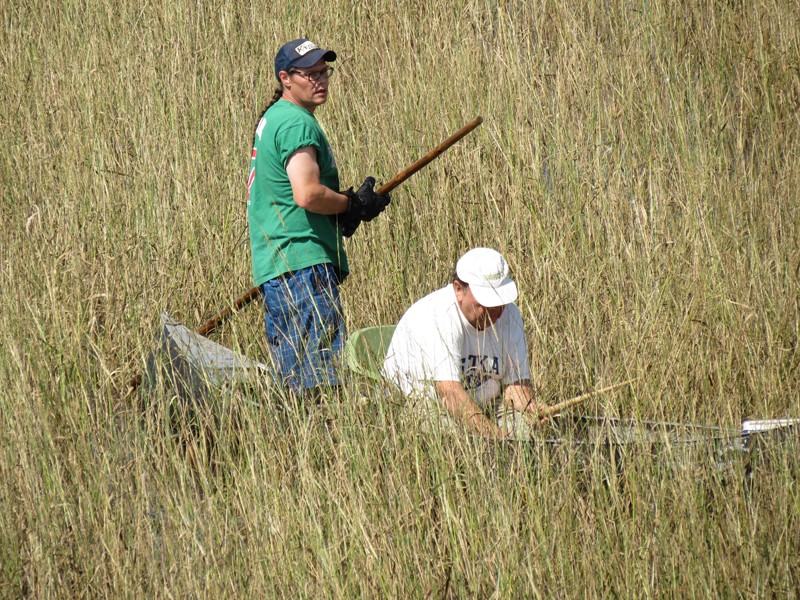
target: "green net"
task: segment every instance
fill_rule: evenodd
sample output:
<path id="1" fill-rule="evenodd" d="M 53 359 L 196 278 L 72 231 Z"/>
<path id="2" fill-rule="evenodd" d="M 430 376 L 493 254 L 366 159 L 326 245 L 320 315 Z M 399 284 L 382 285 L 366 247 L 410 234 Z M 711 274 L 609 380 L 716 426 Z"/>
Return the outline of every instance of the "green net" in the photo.
<path id="1" fill-rule="evenodd" d="M 383 380 L 381 369 L 390 341 L 395 329 L 395 325 L 384 325 L 360 329 L 350 334 L 346 343 L 344 353 L 346 365 L 354 372 L 377 381 Z"/>

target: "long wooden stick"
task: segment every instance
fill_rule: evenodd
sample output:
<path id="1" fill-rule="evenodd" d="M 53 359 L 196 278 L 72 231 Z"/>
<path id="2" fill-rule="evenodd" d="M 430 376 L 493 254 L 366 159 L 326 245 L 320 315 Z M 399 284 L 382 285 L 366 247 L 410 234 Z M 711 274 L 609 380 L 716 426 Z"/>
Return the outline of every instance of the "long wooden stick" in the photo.
<path id="1" fill-rule="evenodd" d="M 478 127 L 483 121 L 482 117 L 478 116 L 463 127 L 432 150 L 412 164 L 378 189 L 378 194 L 385 194 L 390 192 L 394 189 L 401 183 L 405 181 L 418 171 L 434 160 L 461 139 Z"/>
<path id="2" fill-rule="evenodd" d="M 216 328 L 230 316 L 233 312 L 237 311 L 253 301 L 259 296 L 260 292 L 259 288 L 254 287 L 238 298 L 229 306 L 225 308 L 197 329 L 198 334 L 205 336 Z"/>
<path id="3" fill-rule="evenodd" d="M 540 418 L 544 418 L 552 416 L 566 409 L 581 403 L 589 399 L 602 394 L 610 392 L 635 382 L 638 378 L 634 378 L 629 380 L 603 388 L 589 392 L 561 402 L 543 409 L 536 414 Z"/>
<path id="4" fill-rule="evenodd" d="M 417 160 L 390 180 L 378 188 L 378 194 L 387 194 L 435 159 L 453 145 L 478 127 L 483 121 L 482 117 L 478 116 L 425 155 Z M 214 330 L 234 313 L 249 304 L 260 296 L 260 291 L 257 287 L 253 287 L 235 300 L 232 304 L 226 307 L 207 321 L 195 331 L 199 334 L 205 336 Z M 136 374 L 129 383 L 129 388 L 136 389 L 141 384 L 142 374 Z"/>
<path id="5" fill-rule="evenodd" d="M 435 159 L 458 141 L 467 135 L 480 125 L 483 121 L 482 117 L 478 116 L 425 155 L 403 170 L 376 191 L 380 194 L 387 194 Z M 257 298 L 261 292 L 255 286 L 238 298 L 229 306 L 225 308 L 197 329 L 197 333 L 204 336 L 214 330 L 234 312 L 242 308 Z"/>

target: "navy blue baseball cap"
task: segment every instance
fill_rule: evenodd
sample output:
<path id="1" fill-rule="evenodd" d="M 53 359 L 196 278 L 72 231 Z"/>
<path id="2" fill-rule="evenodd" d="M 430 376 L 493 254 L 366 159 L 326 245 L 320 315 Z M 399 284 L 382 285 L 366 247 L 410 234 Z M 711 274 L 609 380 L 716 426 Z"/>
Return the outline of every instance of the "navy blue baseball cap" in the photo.
<path id="1" fill-rule="evenodd" d="M 294 67 L 306 68 L 312 66 L 321 60 L 328 62 L 335 61 L 337 56 L 334 51 L 319 48 L 316 44 L 303 38 L 300 38 L 284 44 L 279 50 L 275 58 L 275 73 L 278 78 L 280 71 L 288 71 Z"/>

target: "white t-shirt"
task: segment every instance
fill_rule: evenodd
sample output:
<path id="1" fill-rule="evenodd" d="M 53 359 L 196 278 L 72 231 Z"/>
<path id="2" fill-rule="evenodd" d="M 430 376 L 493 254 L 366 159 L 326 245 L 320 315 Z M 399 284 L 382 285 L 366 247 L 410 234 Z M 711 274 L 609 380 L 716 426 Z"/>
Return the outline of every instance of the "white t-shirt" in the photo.
<path id="1" fill-rule="evenodd" d="M 487 409 L 491 399 L 482 398 L 482 394 L 476 393 L 487 380 L 492 379 L 503 384 L 510 384 L 531 378 L 523 324 L 519 309 L 514 303 L 506 305 L 501 317 L 491 326 L 479 332 L 468 322 L 459 308 L 453 284 L 449 284 L 418 301 L 407 310 L 397 325 L 387 352 L 383 367 L 384 376 L 396 383 L 406 395 L 436 398 L 433 381 L 460 381 L 477 402 Z"/>

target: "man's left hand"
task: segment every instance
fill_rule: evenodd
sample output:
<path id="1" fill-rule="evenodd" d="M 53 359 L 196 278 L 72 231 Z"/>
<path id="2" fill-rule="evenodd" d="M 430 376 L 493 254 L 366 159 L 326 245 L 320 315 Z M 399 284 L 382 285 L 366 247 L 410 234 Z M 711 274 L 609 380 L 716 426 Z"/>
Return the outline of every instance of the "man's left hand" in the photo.
<path id="1" fill-rule="evenodd" d="M 344 237 L 349 238 L 353 235 L 361 223 L 361 219 L 354 219 L 356 220 L 346 221 L 342 224 L 342 233 Z"/>

